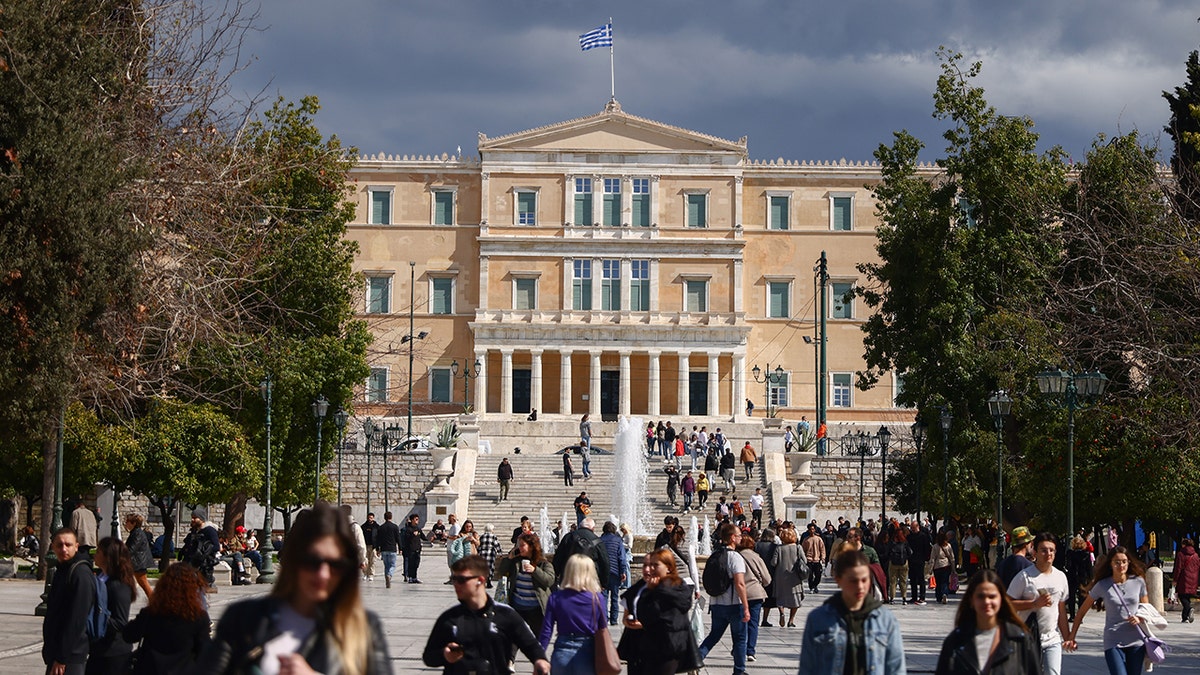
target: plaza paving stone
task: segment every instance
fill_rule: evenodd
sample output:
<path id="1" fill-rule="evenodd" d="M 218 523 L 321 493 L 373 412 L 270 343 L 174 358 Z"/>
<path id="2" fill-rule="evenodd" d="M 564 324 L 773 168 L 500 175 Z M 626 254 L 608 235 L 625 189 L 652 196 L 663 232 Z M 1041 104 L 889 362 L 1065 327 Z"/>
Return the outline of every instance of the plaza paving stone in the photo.
<path id="1" fill-rule="evenodd" d="M 420 574 L 424 583 L 417 585 L 394 583 L 392 589 L 385 589 L 382 577 L 364 585 L 365 605 L 381 616 L 388 638 L 390 652 L 396 673 L 429 673 L 439 671 L 423 667 L 420 657 L 429 631 L 438 614 L 456 602 L 451 587 L 442 583 L 448 577 L 443 548 L 434 548 L 423 557 Z M 43 585 L 30 580 L 0 580 L 0 675 L 33 675 L 44 671 L 40 658 L 41 618 L 32 614 Z M 958 600 L 952 596 L 949 605 L 941 606 L 931 603 L 924 607 L 891 605 L 901 624 L 909 673 L 933 672 L 942 640 L 951 629 Z M 750 673 L 796 673 L 804 618 L 836 588 L 827 577 L 818 595 L 809 595 L 797 616 L 797 628 L 761 628 L 757 662 L 748 664 Z M 1156 673 L 1200 673 L 1200 624 L 1180 624 L 1178 610 L 1166 614 L 1172 625 L 1160 635 L 1175 649 L 1168 662 L 1154 668 Z M 1082 649 L 1064 657 L 1063 672 L 1068 675 L 1106 673 L 1101 647 L 1102 616 L 1090 612 L 1081 631 Z M 211 614 L 217 619 L 231 601 L 267 592 L 264 586 L 221 587 L 219 593 L 211 596 Z M 728 635 L 709 657 L 705 672 L 715 675 L 733 672 Z M 517 673 L 531 673 L 529 663 L 518 662 Z M 134 614 L 142 604 L 140 600 L 134 607 Z M 613 634 L 619 636 L 620 626 Z"/>

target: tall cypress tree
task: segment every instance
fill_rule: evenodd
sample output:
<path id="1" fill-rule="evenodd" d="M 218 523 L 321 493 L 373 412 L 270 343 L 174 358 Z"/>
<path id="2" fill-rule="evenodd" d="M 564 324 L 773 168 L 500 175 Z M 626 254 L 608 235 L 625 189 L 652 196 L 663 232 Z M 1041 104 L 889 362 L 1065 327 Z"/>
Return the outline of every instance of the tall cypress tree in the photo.
<path id="1" fill-rule="evenodd" d="M 1178 183 L 1176 201 L 1181 213 L 1187 220 L 1195 222 L 1200 215 L 1200 56 L 1195 50 L 1190 53 L 1186 63 L 1186 82 L 1170 92 L 1164 91 L 1162 95 L 1169 105 L 1171 112 L 1170 120 L 1164 129 L 1175 143 L 1170 165 Z"/>

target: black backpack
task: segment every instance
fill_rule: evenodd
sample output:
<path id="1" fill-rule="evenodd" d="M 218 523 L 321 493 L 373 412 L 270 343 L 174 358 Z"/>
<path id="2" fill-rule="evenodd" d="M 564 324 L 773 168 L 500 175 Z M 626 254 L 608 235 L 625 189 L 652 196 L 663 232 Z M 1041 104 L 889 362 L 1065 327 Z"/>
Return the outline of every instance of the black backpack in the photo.
<path id="1" fill-rule="evenodd" d="M 896 542 L 891 545 L 889 557 L 890 564 L 901 565 L 907 564 L 910 550 L 906 543 L 902 542 Z"/>
<path id="2" fill-rule="evenodd" d="M 729 549 L 722 549 L 719 553 L 715 553 L 708 558 L 702 574 L 702 584 L 706 593 L 711 596 L 720 596 L 726 593 L 732 585 L 732 581 L 728 559 Z"/>

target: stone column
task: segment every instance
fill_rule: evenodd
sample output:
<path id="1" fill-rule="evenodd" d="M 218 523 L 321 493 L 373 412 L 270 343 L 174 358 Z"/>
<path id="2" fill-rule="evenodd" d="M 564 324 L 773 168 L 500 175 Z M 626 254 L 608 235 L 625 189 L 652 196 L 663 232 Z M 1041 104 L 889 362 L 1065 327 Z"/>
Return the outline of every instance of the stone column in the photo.
<path id="1" fill-rule="evenodd" d="M 542 363 L 543 349 L 533 349 L 531 352 L 531 387 L 530 402 L 531 408 L 542 411 Z"/>
<path id="2" fill-rule="evenodd" d="M 560 379 L 560 414 L 570 415 L 573 413 L 572 408 L 572 374 L 571 370 L 572 360 L 572 353 L 569 351 L 560 351 L 561 366 Z"/>
<path id="3" fill-rule="evenodd" d="M 732 356 L 732 373 L 731 377 L 732 391 L 732 408 L 731 419 L 736 420 L 743 416 L 743 407 L 745 396 L 745 355 L 741 353 L 734 353 Z"/>
<path id="4" fill-rule="evenodd" d="M 649 354 L 649 368 L 648 375 L 649 379 L 648 404 L 648 414 L 654 418 L 660 415 L 660 351 L 651 351 Z"/>
<path id="5" fill-rule="evenodd" d="M 689 415 L 689 377 L 690 371 L 689 366 L 690 356 L 690 352 L 679 352 L 678 357 L 678 408 L 677 415 L 682 417 Z"/>
<path id="6" fill-rule="evenodd" d="M 720 354 L 717 352 L 710 352 L 707 354 L 708 360 L 707 366 L 708 398 L 707 415 L 714 417 L 719 416 L 719 360 Z"/>
<path id="7" fill-rule="evenodd" d="M 486 349 L 476 349 L 475 353 L 475 357 L 480 365 L 479 372 L 475 380 L 475 386 L 474 409 L 476 413 L 481 415 L 487 412 L 487 365 L 488 353 Z"/>
<path id="8" fill-rule="evenodd" d="M 631 277 L 631 260 L 628 256 L 620 259 L 620 297 L 619 308 L 622 312 L 626 312 L 630 311 L 631 305 L 630 299 Z"/>
<path id="9" fill-rule="evenodd" d="M 655 313 L 659 311 L 659 304 L 658 300 L 659 290 L 659 260 L 651 257 L 649 265 L 649 311 Z"/>
<path id="10" fill-rule="evenodd" d="M 512 414 L 512 373 L 513 365 L 512 361 L 513 353 L 513 349 L 501 349 L 502 362 L 501 383 L 501 412 L 508 415 Z"/>
<path id="11" fill-rule="evenodd" d="M 489 293 L 489 257 L 485 255 L 480 257 L 479 277 L 478 288 L 479 292 L 478 309 L 483 310 L 489 309 L 488 295 Z M 455 284 L 456 288 L 459 285 Z"/>
<path id="12" fill-rule="evenodd" d="M 619 367 L 619 384 L 620 388 L 619 397 L 619 414 L 623 416 L 629 416 L 631 413 L 631 382 L 630 363 L 631 351 L 619 351 L 620 366 Z"/>
<path id="13" fill-rule="evenodd" d="M 574 270 L 573 264 L 574 258 L 563 258 L 562 292 L 560 305 L 562 310 L 570 310 L 574 309 L 572 299 L 572 295 L 573 289 L 572 285 Z"/>
<path id="14" fill-rule="evenodd" d="M 733 261 L 732 296 L 732 304 L 731 311 L 735 313 L 739 313 L 743 311 L 743 264 L 741 259 L 736 259 Z"/>
<path id="15" fill-rule="evenodd" d="M 590 357 L 589 380 L 589 414 L 594 418 L 599 418 L 601 413 L 600 406 L 600 381 L 601 351 L 597 350 L 593 350 L 588 352 Z"/>
<path id="16" fill-rule="evenodd" d="M 600 311 L 602 295 L 601 288 L 603 280 L 603 260 L 599 258 L 593 258 L 591 262 L 591 311 L 594 312 Z"/>

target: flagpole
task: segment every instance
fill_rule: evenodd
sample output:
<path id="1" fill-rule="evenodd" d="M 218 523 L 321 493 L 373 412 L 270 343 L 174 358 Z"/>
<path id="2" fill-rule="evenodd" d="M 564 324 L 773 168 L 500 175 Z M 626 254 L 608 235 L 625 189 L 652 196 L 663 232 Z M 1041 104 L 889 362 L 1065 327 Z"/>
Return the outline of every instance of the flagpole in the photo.
<path id="1" fill-rule="evenodd" d="M 614 41 L 612 41 L 612 17 L 610 17 L 609 24 L 610 50 L 610 92 L 611 100 L 615 102 L 615 76 Z"/>

